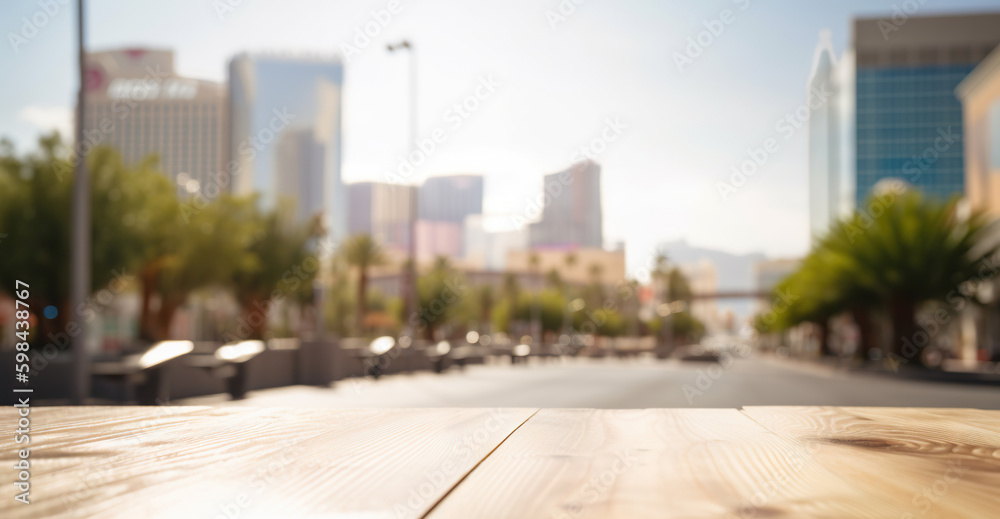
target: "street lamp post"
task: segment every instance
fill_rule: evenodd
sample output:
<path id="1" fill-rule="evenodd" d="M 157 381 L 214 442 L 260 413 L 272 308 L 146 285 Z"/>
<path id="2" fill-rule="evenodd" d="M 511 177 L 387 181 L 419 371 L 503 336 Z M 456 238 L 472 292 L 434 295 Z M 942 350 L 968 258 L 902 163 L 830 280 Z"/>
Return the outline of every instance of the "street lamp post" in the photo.
<path id="1" fill-rule="evenodd" d="M 408 259 L 404 274 L 404 302 L 406 309 L 407 322 L 403 326 L 408 326 L 410 316 L 414 315 L 418 307 L 418 301 L 416 277 L 416 233 L 418 213 L 418 205 L 417 187 L 413 183 L 409 195 L 409 223 Z M 407 39 L 397 44 L 388 44 L 387 48 L 389 52 L 407 50 L 410 58 L 410 141 L 409 145 L 411 152 L 415 150 L 418 137 L 417 96 L 417 68 L 414 47 Z"/>
<path id="2" fill-rule="evenodd" d="M 81 145 L 84 138 L 85 88 L 84 13 L 83 0 L 77 0 L 78 43 L 78 61 L 79 87 L 77 103 L 75 136 L 76 160 L 72 199 L 71 256 L 71 310 L 82 307 L 90 290 L 90 196 L 89 181 Z M 90 380 L 86 321 L 78 319 L 76 323 L 78 327 L 78 333 L 72 337 L 73 379 L 71 402 L 77 405 L 84 404 L 89 395 L 89 384 Z"/>

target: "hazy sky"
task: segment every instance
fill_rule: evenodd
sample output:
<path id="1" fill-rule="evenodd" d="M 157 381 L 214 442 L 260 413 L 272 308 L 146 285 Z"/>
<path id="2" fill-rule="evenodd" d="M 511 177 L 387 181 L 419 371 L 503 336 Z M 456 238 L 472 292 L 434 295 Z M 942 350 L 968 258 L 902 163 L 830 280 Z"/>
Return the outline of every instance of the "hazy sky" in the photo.
<path id="1" fill-rule="evenodd" d="M 345 58 L 343 180 L 379 180 L 392 173 L 408 146 L 408 81 L 406 56 L 386 53 L 385 44 L 405 37 L 415 42 L 418 58 L 420 131 L 425 135 L 440 127 L 448 138 L 418 171 L 417 177 L 454 173 L 480 173 L 486 176 L 486 212 L 523 215 L 541 192 L 541 176 L 568 167 L 581 148 L 602 135 L 609 121 L 617 121 L 619 135 L 596 158 L 603 168 L 605 238 L 626 242 L 630 266 L 635 269 L 655 243 L 682 238 L 694 244 L 736 252 L 762 251 L 772 256 L 802 255 L 808 244 L 805 131 L 778 130 L 775 123 L 805 103 L 805 84 L 820 29 L 830 28 L 838 54 L 847 45 L 851 16 L 890 16 L 897 1 L 770 1 L 508 0 L 501 2 L 449 0 L 400 0 L 397 13 L 359 53 Z M 179 74 L 223 81 L 229 56 L 242 51 L 338 55 L 389 1 L 256 0 L 88 1 L 88 49 L 100 50 L 130 45 L 174 49 Z M 68 129 L 74 98 L 75 1 L 51 0 L 60 10 L 14 51 L 10 34 L 22 34 L 24 23 L 42 9 L 37 1 L 0 3 L 0 71 L 0 135 L 12 138 L 21 150 L 32 147 L 38 133 L 53 126 Z M 779 148 L 748 182 L 724 201 L 716 185 L 755 148 L 773 136 Z M 1000 1 L 925 1 L 919 14 L 1000 9 Z M 498 86 L 458 125 L 449 111 L 489 78 Z M 680 71 L 674 53 L 684 55 L 689 44 L 709 23 L 719 33 Z M 726 8 L 729 23 L 717 22 Z"/>

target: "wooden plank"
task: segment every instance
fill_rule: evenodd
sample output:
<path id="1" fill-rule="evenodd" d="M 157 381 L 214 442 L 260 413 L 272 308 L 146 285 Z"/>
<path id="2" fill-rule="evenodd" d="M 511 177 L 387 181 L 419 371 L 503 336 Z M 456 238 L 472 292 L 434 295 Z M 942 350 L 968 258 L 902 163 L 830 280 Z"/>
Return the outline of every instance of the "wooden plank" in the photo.
<path id="1" fill-rule="evenodd" d="M 211 408 L 201 407 L 155 407 L 88 406 L 84 407 L 57 407 L 35 408 L 30 411 L 32 461 L 40 452 L 46 459 L 47 471 L 54 472 L 91 462 L 94 456 L 93 446 L 100 445 L 103 440 L 118 438 L 133 438 L 155 428 L 165 430 L 184 426 L 188 416 L 204 413 Z M 16 452 L 28 444 L 16 445 L 14 431 L 18 417 L 14 409 L 0 409 L 0 456 L 0 460 L 13 463 L 16 459 Z M 39 444 L 34 435 L 40 428 L 45 430 L 45 444 Z M 44 414 L 46 423 L 41 423 L 36 419 Z"/>
<path id="2" fill-rule="evenodd" d="M 5 518 L 52 517 L 227 517 L 304 517 L 317 515 L 355 517 L 420 517 L 535 410 L 515 409 L 492 410 L 466 409 L 355 410 L 313 409 L 185 408 L 142 429 L 143 412 L 147 419 L 163 413 L 161 408 L 127 408 L 108 421 L 100 420 L 101 412 L 86 408 L 33 408 L 31 504 L 26 506 L 9 499 L 0 501 L 0 516 Z M 3 408 L 0 415 L 5 440 L 13 435 L 14 412 Z M 12 475 L 14 447 L 7 445 L 0 457 L 5 468 L 0 474 Z"/>
<path id="3" fill-rule="evenodd" d="M 555 518 L 788 517 L 899 517 L 902 511 L 852 483 L 837 477 L 817 465 L 796 443 L 780 438 L 735 410 L 566 410 L 541 410 L 514 433 L 429 514 L 432 519 L 481 517 L 504 518 L 547 517 Z"/>
<path id="4" fill-rule="evenodd" d="M 996 516 L 1000 501 L 997 493 L 1000 486 L 1000 433 L 997 429 L 1000 413 L 993 411 L 934 409 L 805 407 L 749 407 L 743 412 L 774 432 L 803 446 L 823 466 L 832 472 L 861 483 L 906 508 L 904 518 L 975 518 Z"/>

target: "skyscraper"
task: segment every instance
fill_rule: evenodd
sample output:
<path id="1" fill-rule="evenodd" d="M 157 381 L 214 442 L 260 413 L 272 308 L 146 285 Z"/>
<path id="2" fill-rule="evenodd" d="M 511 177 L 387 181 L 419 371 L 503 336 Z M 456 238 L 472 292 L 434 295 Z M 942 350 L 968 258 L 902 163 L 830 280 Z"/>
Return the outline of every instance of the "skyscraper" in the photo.
<path id="1" fill-rule="evenodd" d="M 259 192 L 266 207 L 273 207 L 283 199 L 293 202 L 300 218 L 322 212 L 329 236 L 337 242 L 347 234 L 347 216 L 345 190 L 341 180 L 341 95 L 343 80 L 343 66 L 338 60 L 323 58 L 301 58 L 240 54 L 229 62 L 231 117 L 231 153 L 237 167 L 234 173 L 234 192 L 239 193 Z"/>
<path id="2" fill-rule="evenodd" d="M 429 177 L 420 187 L 418 193 L 419 220 L 417 224 L 417 255 L 424 260 L 438 256 L 456 257 L 464 255 L 464 223 L 467 217 L 474 215 L 481 215 L 483 210 L 483 177 L 476 175 L 453 175 L 447 176 Z"/>
<path id="3" fill-rule="evenodd" d="M 482 214 L 483 204 L 483 177 L 476 175 L 453 175 L 427 178 L 419 189 L 419 200 L 418 207 L 420 220 L 443 222 L 452 222 L 461 226 L 467 216 L 475 214 Z"/>
<path id="4" fill-rule="evenodd" d="M 347 224 L 348 235 L 368 234 L 385 248 L 398 252 L 406 252 L 410 237 L 410 214 L 409 207 L 413 186 L 375 182 L 358 182 L 347 186 L 349 205 Z"/>
<path id="5" fill-rule="evenodd" d="M 1000 42 L 1000 13 L 983 13 L 949 16 L 855 19 L 853 26 L 853 43 L 856 62 L 856 155 L 857 180 L 856 202 L 860 205 L 878 181 L 888 178 L 900 178 L 933 196 L 944 197 L 964 194 L 964 164 L 962 108 L 954 92 L 957 86 Z"/>
<path id="6" fill-rule="evenodd" d="M 224 170 L 227 159 L 226 133 L 227 107 L 225 86 L 219 83 L 177 76 L 174 70 L 174 55 L 172 51 L 141 48 L 131 48 L 86 54 L 85 112 L 83 122 L 84 142 L 77 145 L 82 152 L 99 145 L 108 145 L 118 150 L 126 163 L 133 163 L 154 154 L 159 156 L 161 170 L 177 183 L 180 194 L 201 193 L 210 198 L 228 189 L 228 179 L 219 179 L 216 174 Z"/>
<path id="7" fill-rule="evenodd" d="M 814 240 L 826 233 L 833 221 L 849 213 L 853 209 L 855 197 L 853 150 L 853 93 L 854 87 L 853 54 L 847 51 L 839 61 L 835 56 L 829 31 L 823 30 L 820 36 L 807 86 L 807 105 L 811 108 L 808 122 L 810 235 Z"/>
<path id="8" fill-rule="evenodd" d="M 603 223 L 600 184 L 600 166 L 595 162 L 587 160 L 576 164 L 562 172 L 546 175 L 544 179 L 544 204 L 540 222 L 532 223 L 529 232 L 531 246 L 537 248 L 603 248 Z"/>

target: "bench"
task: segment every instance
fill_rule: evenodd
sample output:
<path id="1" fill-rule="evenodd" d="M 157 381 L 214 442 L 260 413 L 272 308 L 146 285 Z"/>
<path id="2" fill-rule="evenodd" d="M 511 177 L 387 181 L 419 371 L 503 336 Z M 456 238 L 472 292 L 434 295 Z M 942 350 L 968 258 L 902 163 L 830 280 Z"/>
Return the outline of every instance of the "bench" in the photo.
<path id="1" fill-rule="evenodd" d="M 191 355 L 188 361 L 188 365 L 208 371 L 213 377 L 225 380 L 226 389 L 235 400 L 244 398 L 248 389 L 247 381 L 248 377 L 247 363 L 265 351 L 266 347 L 265 342 L 258 340 L 247 340 L 228 343 L 221 346 L 213 352 Z"/>
<path id="2" fill-rule="evenodd" d="M 154 405 L 167 399 L 166 394 L 164 371 L 170 361 L 190 353 L 194 349 L 193 342 L 184 340 L 170 340 L 155 343 L 143 352 L 128 354 L 116 360 L 98 360 L 91 363 L 91 375 L 96 378 L 110 381 L 125 387 L 128 402 L 133 400 L 142 405 Z"/>

